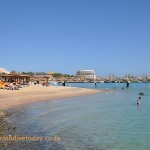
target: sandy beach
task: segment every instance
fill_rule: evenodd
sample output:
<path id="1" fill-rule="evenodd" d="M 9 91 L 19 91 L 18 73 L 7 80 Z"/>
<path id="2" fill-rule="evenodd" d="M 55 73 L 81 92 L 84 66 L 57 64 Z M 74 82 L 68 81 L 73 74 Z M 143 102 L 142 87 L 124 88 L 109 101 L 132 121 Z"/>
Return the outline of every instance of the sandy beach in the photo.
<path id="1" fill-rule="evenodd" d="M 72 97 L 85 95 L 98 93 L 102 91 L 103 90 L 89 89 L 84 88 L 68 87 L 56 87 L 54 86 L 46 87 L 38 85 L 37 86 L 33 85 L 30 85 L 30 86 L 22 88 L 19 90 L 4 90 L 0 89 L 0 110 L 5 110 L 19 106 L 26 105 L 35 102 L 49 100 L 67 98 Z"/>

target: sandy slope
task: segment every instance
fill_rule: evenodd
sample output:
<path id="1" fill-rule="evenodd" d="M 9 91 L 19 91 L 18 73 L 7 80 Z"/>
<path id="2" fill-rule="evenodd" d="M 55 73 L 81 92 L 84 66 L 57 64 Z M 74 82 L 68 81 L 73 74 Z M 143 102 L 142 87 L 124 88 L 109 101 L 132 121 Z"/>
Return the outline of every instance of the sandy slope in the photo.
<path id="1" fill-rule="evenodd" d="M 19 90 L 4 90 L 0 89 L 0 110 L 4 110 L 17 106 L 33 103 L 34 102 L 48 100 L 65 98 L 70 97 L 85 95 L 99 93 L 97 92 L 101 92 L 101 90 L 89 89 L 83 88 L 65 87 L 55 87 L 51 86 L 49 87 L 45 87 L 38 85 L 39 86 L 32 85 L 31 86 L 22 88 Z"/>

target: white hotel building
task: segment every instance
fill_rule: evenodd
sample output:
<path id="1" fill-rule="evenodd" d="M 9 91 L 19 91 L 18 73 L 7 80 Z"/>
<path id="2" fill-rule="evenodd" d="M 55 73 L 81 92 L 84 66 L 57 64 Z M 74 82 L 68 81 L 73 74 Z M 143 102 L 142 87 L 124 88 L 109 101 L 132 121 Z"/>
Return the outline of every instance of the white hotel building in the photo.
<path id="1" fill-rule="evenodd" d="M 95 71 L 93 70 L 78 70 L 76 74 L 77 77 L 83 77 L 91 79 L 95 79 L 96 78 Z"/>

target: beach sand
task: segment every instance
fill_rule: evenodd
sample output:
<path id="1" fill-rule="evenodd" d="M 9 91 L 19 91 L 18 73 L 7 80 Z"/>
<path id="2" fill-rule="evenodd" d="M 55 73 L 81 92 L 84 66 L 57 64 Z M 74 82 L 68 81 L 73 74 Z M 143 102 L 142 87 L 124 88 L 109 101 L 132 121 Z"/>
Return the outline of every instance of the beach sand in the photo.
<path id="1" fill-rule="evenodd" d="M 29 104 L 35 102 L 47 100 L 59 99 L 72 97 L 85 95 L 98 93 L 102 91 L 103 90 L 90 89 L 82 88 L 70 87 L 52 86 L 46 87 L 39 85 L 30 85 L 30 86 L 22 88 L 19 90 L 4 90 L 0 89 L 0 110 L 6 110 L 12 108 Z"/>

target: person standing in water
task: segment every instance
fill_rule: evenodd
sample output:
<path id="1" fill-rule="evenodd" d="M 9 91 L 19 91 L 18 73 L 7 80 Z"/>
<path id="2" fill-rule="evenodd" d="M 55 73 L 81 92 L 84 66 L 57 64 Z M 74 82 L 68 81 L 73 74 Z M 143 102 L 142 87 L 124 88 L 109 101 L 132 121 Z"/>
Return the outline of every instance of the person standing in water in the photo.
<path id="1" fill-rule="evenodd" d="M 129 86 L 129 81 L 126 81 L 127 85 L 127 89 Z"/>
<path id="2" fill-rule="evenodd" d="M 137 105 L 140 105 L 141 103 L 141 97 L 139 97 L 139 99 L 137 101 Z"/>
<path id="3" fill-rule="evenodd" d="M 95 89 L 97 87 L 97 83 L 95 81 Z"/>

